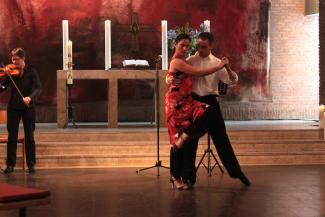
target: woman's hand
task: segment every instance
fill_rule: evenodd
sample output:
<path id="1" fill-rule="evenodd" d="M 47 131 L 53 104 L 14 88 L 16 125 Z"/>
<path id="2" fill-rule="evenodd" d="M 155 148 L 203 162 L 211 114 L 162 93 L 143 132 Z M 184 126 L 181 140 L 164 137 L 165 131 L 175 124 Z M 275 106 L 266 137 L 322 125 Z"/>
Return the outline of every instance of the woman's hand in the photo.
<path id="1" fill-rule="evenodd" d="M 222 65 L 224 66 L 228 64 L 229 64 L 229 59 L 226 57 L 222 57 L 221 62 Z"/>

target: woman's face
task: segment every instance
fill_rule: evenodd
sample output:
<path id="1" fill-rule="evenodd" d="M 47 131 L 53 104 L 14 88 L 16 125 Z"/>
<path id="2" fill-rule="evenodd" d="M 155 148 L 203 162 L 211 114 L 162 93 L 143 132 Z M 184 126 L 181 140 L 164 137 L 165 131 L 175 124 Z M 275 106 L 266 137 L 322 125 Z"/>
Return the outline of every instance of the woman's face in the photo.
<path id="1" fill-rule="evenodd" d="M 180 56 L 185 56 L 183 57 L 187 56 L 189 50 L 190 42 L 188 39 L 184 39 L 180 41 L 175 45 L 175 55 Z"/>

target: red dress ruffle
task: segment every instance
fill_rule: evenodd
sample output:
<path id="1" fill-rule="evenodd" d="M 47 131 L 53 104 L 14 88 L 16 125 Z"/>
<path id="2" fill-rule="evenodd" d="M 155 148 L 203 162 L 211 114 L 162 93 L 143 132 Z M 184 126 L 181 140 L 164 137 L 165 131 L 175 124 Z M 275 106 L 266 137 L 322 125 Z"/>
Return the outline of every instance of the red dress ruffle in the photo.
<path id="1" fill-rule="evenodd" d="M 181 134 L 198 116 L 202 115 L 205 109 L 208 105 L 197 101 L 193 99 L 191 95 L 192 85 L 192 76 L 186 74 L 182 72 L 168 72 L 167 77 L 173 79 L 181 81 L 180 84 L 170 84 L 169 88 L 165 96 L 165 110 L 167 121 L 167 126 L 170 139 L 170 144 L 175 144 L 178 138 Z"/>

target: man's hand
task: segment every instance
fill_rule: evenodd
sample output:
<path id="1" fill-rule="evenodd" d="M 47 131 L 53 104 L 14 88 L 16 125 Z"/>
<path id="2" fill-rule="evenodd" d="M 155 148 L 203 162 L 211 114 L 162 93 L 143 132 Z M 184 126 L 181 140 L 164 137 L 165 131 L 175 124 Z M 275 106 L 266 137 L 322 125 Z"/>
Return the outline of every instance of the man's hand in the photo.
<path id="1" fill-rule="evenodd" d="M 29 105 L 31 101 L 31 98 L 27 96 L 28 97 L 24 97 L 23 100 L 26 105 Z"/>

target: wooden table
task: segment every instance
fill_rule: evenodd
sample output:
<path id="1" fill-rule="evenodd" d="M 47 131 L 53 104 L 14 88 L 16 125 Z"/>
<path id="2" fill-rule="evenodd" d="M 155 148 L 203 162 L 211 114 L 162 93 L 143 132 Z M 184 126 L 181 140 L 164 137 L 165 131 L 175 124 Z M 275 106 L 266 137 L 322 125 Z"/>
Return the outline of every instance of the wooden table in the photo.
<path id="1" fill-rule="evenodd" d="M 0 211 L 2 210 L 19 209 L 19 217 L 26 217 L 26 208 L 29 207 L 33 206 L 46 205 L 50 203 L 50 192 L 47 190 L 40 189 L 21 186 L 14 185 L 5 183 L 0 183 Z"/>
<path id="2" fill-rule="evenodd" d="M 126 70 L 120 69 L 122 70 L 73 70 L 73 76 L 74 80 L 84 79 L 82 80 L 91 79 L 101 79 L 108 80 L 108 115 L 107 119 L 108 123 L 108 127 L 113 128 L 118 128 L 118 79 L 156 79 L 156 70 Z M 66 87 L 67 70 L 58 70 L 57 73 L 57 124 L 58 128 L 63 128 L 67 121 L 67 85 Z M 159 78 L 159 98 L 160 126 L 166 126 L 166 121 L 164 107 L 164 98 L 167 91 L 167 86 L 165 83 L 165 78 L 167 71 L 163 70 L 158 70 Z"/>

